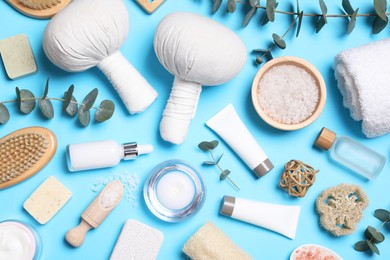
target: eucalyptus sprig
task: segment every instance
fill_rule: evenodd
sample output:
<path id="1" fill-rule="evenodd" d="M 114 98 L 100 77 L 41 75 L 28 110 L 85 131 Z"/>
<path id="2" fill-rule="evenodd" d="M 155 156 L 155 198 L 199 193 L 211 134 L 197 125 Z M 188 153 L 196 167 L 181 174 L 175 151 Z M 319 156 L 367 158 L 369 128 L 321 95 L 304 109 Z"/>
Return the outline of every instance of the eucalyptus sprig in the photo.
<path id="1" fill-rule="evenodd" d="M 54 116 L 54 109 L 51 101 L 54 100 L 63 102 L 62 111 L 74 118 L 78 114 L 78 119 L 82 126 L 87 126 L 90 122 L 90 111 L 92 108 L 96 110 L 95 117 L 95 121 L 102 122 L 111 118 L 115 110 L 115 104 L 109 100 L 105 100 L 100 103 L 99 107 L 94 107 L 93 104 L 95 103 L 98 93 L 98 89 L 93 89 L 84 99 L 82 103 L 78 103 L 76 99 L 73 95 L 74 89 L 74 85 L 71 85 L 65 93 L 63 98 L 54 98 L 48 97 L 49 87 L 49 79 L 47 79 L 44 91 L 42 97 L 35 97 L 33 93 L 26 89 L 20 89 L 16 86 L 16 99 L 14 100 L 0 101 L 0 124 L 4 124 L 8 122 L 10 118 L 10 112 L 4 104 L 9 103 L 17 103 L 20 112 L 24 114 L 28 114 L 33 111 L 36 106 L 36 102 L 38 101 L 38 105 L 42 115 L 48 119 L 52 119 Z"/>
<path id="2" fill-rule="evenodd" d="M 207 151 L 211 154 L 212 161 L 204 161 L 203 164 L 206 165 L 215 165 L 220 171 L 220 179 L 221 181 L 227 179 L 228 179 L 231 184 L 238 190 L 240 190 L 240 189 L 232 180 L 228 175 L 231 173 L 230 170 L 226 169 L 224 170 L 220 167 L 219 163 L 223 155 L 223 154 L 219 156 L 220 157 L 216 160 L 212 151 L 217 147 L 219 143 L 217 140 L 214 140 L 209 142 L 207 141 L 202 141 L 202 142 L 198 144 L 198 148 L 203 151 L 207 152 Z"/>
<path id="3" fill-rule="evenodd" d="M 390 223 L 390 212 L 384 209 L 378 209 L 374 211 L 374 216 L 381 221 L 382 221 L 382 224 L 376 230 L 374 227 L 370 226 L 367 227 L 364 234 L 366 238 L 367 239 L 355 243 L 354 248 L 357 251 L 363 252 L 364 251 L 371 251 L 378 255 L 380 254 L 378 247 L 375 245 L 384 241 L 385 237 L 384 236 L 379 230 L 386 224 Z"/>
<path id="4" fill-rule="evenodd" d="M 232 13 L 236 12 L 236 3 L 242 4 L 250 8 L 244 17 L 242 24 L 242 26 L 247 26 L 259 10 L 265 11 L 262 23 L 263 26 L 270 22 L 274 22 L 276 19 L 276 14 L 295 16 L 293 20 L 288 28 L 282 36 L 275 33 L 272 34 L 273 41 L 268 49 L 256 49 L 252 52 L 263 54 L 256 56 L 255 64 L 260 64 L 264 62 L 266 57 L 269 60 L 273 58 L 271 52 L 272 49 L 276 46 L 283 50 L 287 46 L 284 38 L 291 30 L 296 23 L 296 38 L 299 35 L 304 17 L 317 17 L 315 25 L 317 34 L 327 23 L 329 18 L 342 18 L 347 20 L 347 34 L 351 33 L 355 27 L 357 17 L 375 17 L 372 24 L 372 33 L 375 34 L 379 33 L 387 26 L 389 13 L 387 11 L 387 0 L 373 0 L 373 9 L 372 13 L 359 13 L 359 8 L 353 8 L 349 0 L 342 0 L 342 13 L 338 14 L 328 14 L 328 9 L 324 0 L 319 0 L 320 13 L 307 13 L 301 10 L 299 6 L 299 0 L 296 0 L 296 11 L 289 11 L 277 10 L 278 2 L 275 0 L 263 0 L 266 5 L 262 5 L 260 0 L 227 0 L 227 12 Z M 214 2 L 213 7 L 213 12 L 216 12 L 220 7 L 223 0 L 211 0 Z"/>

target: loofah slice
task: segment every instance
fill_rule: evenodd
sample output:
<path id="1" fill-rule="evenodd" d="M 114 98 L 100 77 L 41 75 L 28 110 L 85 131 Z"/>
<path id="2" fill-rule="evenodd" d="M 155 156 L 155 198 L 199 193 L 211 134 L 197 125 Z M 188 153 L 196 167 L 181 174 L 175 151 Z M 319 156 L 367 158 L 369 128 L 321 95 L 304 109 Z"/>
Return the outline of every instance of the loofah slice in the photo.
<path id="1" fill-rule="evenodd" d="M 49 19 L 62 9 L 69 4 L 71 0 L 5 0 L 17 10 L 25 15 L 35 18 L 42 19 Z"/>
<path id="2" fill-rule="evenodd" d="M 0 140 L 0 190 L 19 183 L 35 174 L 45 166 L 51 159 L 56 151 L 57 143 L 54 133 L 45 128 L 37 127 L 29 127 L 14 132 L 1 139 Z"/>
<path id="3" fill-rule="evenodd" d="M 363 211 L 368 205 L 368 198 L 361 188 L 357 185 L 341 184 L 323 191 L 318 197 L 316 201 L 316 208 L 317 212 L 320 216 L 320 225 L 335 236 L 344 236 L 353 233 L 356 229 L 357 225 L 363 217 Z"/>

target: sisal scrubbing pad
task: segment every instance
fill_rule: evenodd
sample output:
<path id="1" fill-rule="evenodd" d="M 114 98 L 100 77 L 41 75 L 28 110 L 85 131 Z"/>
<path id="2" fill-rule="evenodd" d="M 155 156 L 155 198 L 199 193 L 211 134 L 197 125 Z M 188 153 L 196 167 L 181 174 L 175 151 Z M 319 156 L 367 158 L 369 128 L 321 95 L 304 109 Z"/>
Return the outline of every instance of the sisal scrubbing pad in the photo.
<path id="1" fill-rule="evenodd" d="M 183 248 L 183 252 L 189 257 L 194 260 L 204 260 L 208 259 L 213 260 L 241 260 L 254 259 L 231 241 L 223 232 L 211 222 L 208 222 L 200 228 L 185 244 Z"/>
<path id="2" fill-rule="evenodd" d="M 156 259 L 164 238 L 162 232 L 156 229 L 135 220 L 130 219 L 126 221 L 126 222 L 122 230 L 111 255 L 110 260 L 136 260 L 140 259 L 145 260 L 149 260 Z"/>

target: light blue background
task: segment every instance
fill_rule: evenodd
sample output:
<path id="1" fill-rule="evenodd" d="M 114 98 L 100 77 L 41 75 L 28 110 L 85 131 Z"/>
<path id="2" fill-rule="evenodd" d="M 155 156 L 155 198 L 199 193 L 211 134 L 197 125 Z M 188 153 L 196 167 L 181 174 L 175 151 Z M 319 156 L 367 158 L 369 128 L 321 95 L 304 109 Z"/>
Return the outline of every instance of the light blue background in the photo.
<path id="1" fill-rule="evenodd" d="M 265 13 L 259 11 L 249 26 L 243 29 L 240 25 L 247 9 L 238 3 L 238 11 L 232 15 L 226 14 L 223 6 L 215 15 L 211 15 L 211 0 L 168 0 L 152 15 L 147 15 L 133 0 L 125 0 L 131 19 L 130 33 L 121 51 L 159 93 L 158 99 L 144 113 L 130 116 L 103 74 L 95 68 L 85 72 L 71 74 L 58 69 L 45 57 L 41 43 L 43 32 L 48 21 L 28 18 L 15 11 L 4 1 L 0 1 L 0 40 L 23 32 L 28 35 L 39 69 L 37 74 L 13 81 L 8 79 L 2 66 L 0 73 L 0 100 L 15 99 L 15 87 L 26 88 L 38 95 L 42 92 L 46 78 L 50 77 L 49 97 L 60 97 L 70 84 L 75 84 L 75 97 L 81 100 L 92 88 L 99 88 L 98 102 L 104 99 L 112 99 L 118 107 L 111 120 L 101 124 L 94 123 L 86 128 L 81 128 L 76 120 L 61 114 L 61 103 L 53 101 L 56 114 L 53 120 L 44 120 L 37 109 L 29 115 L 21 115 L 14 104 L 8 104 L 12 118 L 6 125 L 0 126 L 0 136 L 4 136 L 22 127 L 38 125 L 52 129 L 58 137 L 58 148 L 55 157 L 39 174 L 16 186 L 0 191 L 0 220 L 17 219 L 25 221 L 36 227 L 42 237 L 43 243 L 42 259 L 107 259 L 110 255 L 125 219 L 135 219 L 159 229 L 164 233 L 165 238 L 158 259 L 184 259 L 181 249 L 187 239 L 207 221 L 212 221 L 228 235 L 235 243 L 257 259 L 287 259 L 294 248 L 302 244 L 314 243 L 329 247 L 347 259 L 363 259 L 370 256 L 353 250 L 353 243 L 362 239 L 364 230 L 367 225 L 378 227 L 381 223 L 373 217 L 373 211 L 378 208 L 389 208 L 389 164 L 386 165 L 381 175 L 375 180 L 369 182 L 331 162 L 325 153 L 312 148 L 312 143 L 323 125 L 342 135 L 347 135 L 389 157 L 389 135 L 374 139 L 366 139 L 361 132 L 361 124 L 352 120 L 348 112 L 342 105 L 342 100 L 333 75 L 332 64 L 335 55 L 342 50 L 388 37 L 388 27 L 379 36 L 373 36 L 370 32 L 371 19 L 359 18 L 354 33 L 346 36 L 346 20 L 329 18 L 329 22 L 318 35 L 314 33 L 314 19 L 304 18 L 300 38 L 295 38 L 293 31 L 286 38 L 288 48 L 283 51 L 276 50 L 273 56 L 291 55 L 303 58 L 314 64 L 323 75 L 327 85 L 328 95 L 326 106 L 321 116 L 311 125 L 299 131 L 283 132 L 266 125 L 257 115 L 252 105 L 250 91 L 253 78 L 259 68 L 253 65 L 254 56 L 250 54 L 252 49 L 266 47 L 269 43 L 273 32 L 283 34 L 289 23 L 290 16 L 277 15 L 275 23 L 260 27 L 261 16 Z M 204 88 L 196 115 L 185 143 L 177 146 L 168 144 L 160 138 L 158 130 L 159 121 L 174 78 L 159 63 L 154 53 L 152 43 L 154 31 L 158 23 L 165 15 L 175 11 L 188 11 L 205 15 L 224 24 L 235 31 L 243 40 L 248 50 L 248 61 L 240 74 L 230 82 L 221 86 Z M 173 224 L 160 221 L 149 212 L 144 203 L 142 193 L 142 184 L 151 169 L 160 162 L 175 158 L 185 160 L 196 166 L 202 173 L 207 183 L 208 193 L 204 206 L 196 216 L 182 223 Z M 201 162 L 209 159 L 208 155 L 198 150 L 196 145 L 203 140 L 220 139 L 203 123 L 228 104 L 232 103 L 243 121 L 276 166 L 266 177 L 256 180 L 249 169 L 223 141 L 215 154 L 225 153 L 220 165 L 232 171 L 231 177 L 242 188 L 238 193 L 226 182 L 219 182 L 217 169 L 202 167 Z M 105 176 L 126 171 L 137 174 L 142 182 L 137 193 L 139 206 L 135 207 L 124 200 L 97 230 L 90 231 L 84 244 L 75 250 L 66 244 L 64 236 L 67 231 L 79 223 L 81 214 L 96 195 L 90 190 L 93 180 L 101 175 Z M 325 189 L 341 183 L 360 184 L 371 201 L 355 234 L 339 238 L 331 236 L 319 226 L 319 220 L 314 207 L 315 198 Z M 224 194 L 261 201 L 291 205 L 298 205 L 302 207 L 296 239 L 290 240 L 273 232 L 218 215 L 219 205 Z M 76 173 L 67 172 L 65 158 L 65 148 L 67 144 L 99 140 L 114 139 L 120 142 L 134 141 L 154 144 L 154 153 L 132 161 L 122 162 L 117 168 Z M 50 175 L 54 176 L 73 192 L 73 198 L 47 225 L 40 225 L 22 209 L 22 204 L 35 188 Z M 294 158 L 302 160 L 320 170 L 315 183 L 304 199 L 291 198 L 277 186 L 284 163 Z M 385 240 L 379 247 L 382 256 L 373 256 L 372 259 L 390 259 L 389 241 Z M 302 1 L 301 8 L 306 12 L 319 12 L 318 1 Z M 365 12 L 372 12 L 371 1 L 352 1 L 354 6 Z M 327 1 L 330 13 L 340 12 L 341 1 Z M 280 1 L 279 9 L 288 10 L 296 1 Z M 389 230 L 383 229 L 385 236 L 389 237 Z M 370 66 L 364 60 L 361 65 Z"/>

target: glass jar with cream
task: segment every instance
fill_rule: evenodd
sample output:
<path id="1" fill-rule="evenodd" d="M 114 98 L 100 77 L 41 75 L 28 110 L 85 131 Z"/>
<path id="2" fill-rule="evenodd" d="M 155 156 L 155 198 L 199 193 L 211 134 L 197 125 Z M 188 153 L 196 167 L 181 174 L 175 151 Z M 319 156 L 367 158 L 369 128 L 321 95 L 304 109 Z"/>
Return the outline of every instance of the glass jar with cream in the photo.
<path id="1" fill-rule="evenodd" d="M 206 186 L 202 177 L 195 168 L 183 161 L 179 160 L 169 160 L 159 164 L 153 169 L 145 182 L 144 189 L 144 196 L 146 204 L 152 213 L 159 218 L 168 222 L 179 222 L 197 213 L 203 205 L 206 194 Z"/>
<path id="2" fill-rule="evenodd" d="M 33 227 L 23 222 L 16 220 L 7 220 L 0 222 L 0 259 L 24 260 L 29 259 L 27 260 L 33 259 L 34 260 L 39 259 L 40 254 L 41 250 L 41 241 L 39 235 Z"/>

